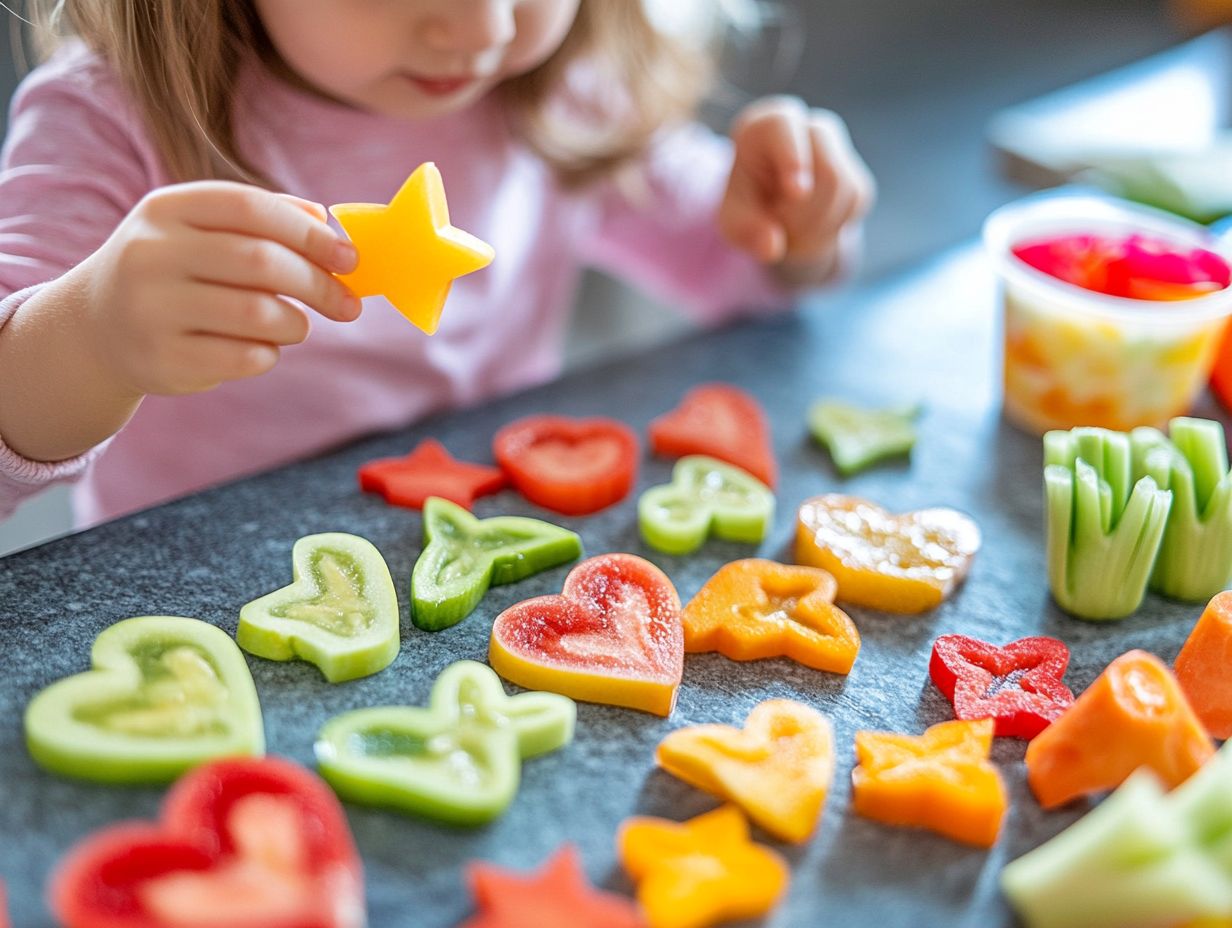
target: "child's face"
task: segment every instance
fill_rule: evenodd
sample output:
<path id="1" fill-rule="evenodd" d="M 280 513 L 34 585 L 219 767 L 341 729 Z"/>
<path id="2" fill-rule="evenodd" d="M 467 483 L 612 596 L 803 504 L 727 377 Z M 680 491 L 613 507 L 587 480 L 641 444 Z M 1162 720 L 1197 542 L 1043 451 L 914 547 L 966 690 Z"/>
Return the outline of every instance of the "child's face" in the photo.
<path id="1" fill-rule="evenodd" d="M 574 21 L 580 0 L 254 0 L 256 10 L 279 56 L 296 75 L 322 94 L 361 108 L 412 120 L 463 109 L 503 80 L 532 70 L 557 50 Z"/>

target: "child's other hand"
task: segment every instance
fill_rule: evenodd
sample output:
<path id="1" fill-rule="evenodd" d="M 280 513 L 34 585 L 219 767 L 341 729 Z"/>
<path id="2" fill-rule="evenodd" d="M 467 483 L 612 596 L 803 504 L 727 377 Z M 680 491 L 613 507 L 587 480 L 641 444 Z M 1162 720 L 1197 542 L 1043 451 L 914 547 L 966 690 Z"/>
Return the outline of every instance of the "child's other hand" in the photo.
<path id="1" fill-rule="evenodd" d="M 795 97 L 769 97 L 749 105 L 736 119 L 731 133 L 736 151 L 731 175 L 719 213 L 720 229 L 729 242 L 767 264 L 774 264 L 788 282 L 799 284 L 821 282 L 830 276 L 838 263 L 842 232 L 856 225 L 872 204 L 876 187 L 869 170 L 854 149 L 843 121 L 829 110 L 811 109 Z"/>
<path id="2" fill-rule="evenodd" d="M 353 246 L 327 226 L 324 209 L 307 201 L 236 183 L 208 181 L 166 187 L 149 194 L 131 211 L 101 248 L 71 272 L 84 305 L 83 321 L 118 389 L 135 394 L 181 394 L 205 391 L 223 382 L 263 374 L 278 362 L 281 347 L 302 342 L 310 332 L 308 316 L 290 297 L 331 319 L 347 322 L 358 317 L 361 303 L 331 272 L 349 273 L 358 261 Z"/>

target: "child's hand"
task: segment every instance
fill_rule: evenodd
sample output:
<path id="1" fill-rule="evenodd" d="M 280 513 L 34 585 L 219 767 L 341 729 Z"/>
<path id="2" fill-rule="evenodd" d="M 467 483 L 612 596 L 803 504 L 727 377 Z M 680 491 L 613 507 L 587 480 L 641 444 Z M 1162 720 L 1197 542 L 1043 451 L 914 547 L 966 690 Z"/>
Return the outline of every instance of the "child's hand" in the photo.
<path id="1" fill-rule="evenodd" d="M 287 296 L 336 321 L 351 321 L 360 314 L 360 301 L 330 273 L 349 273 L 358 260 L 353 246 L 327 226 L 325 211 L 314 203 L 236 183 L 208 181 L 166 187 L 147 195 L 127 216 L 101 248 L 72 271 L 84 303 L 83 319 L 117 388 L 135 394 L 183 394 L 207 390 L 223 382 L 261 374 L 277 364 L 281 347 L 302 342 L 309 333 L 308 315 Z"/>
<path id="2" fill-rule="evenodd" d="M 718 217 L 721 231 L 733 245 L 778 268 L 791 283 L 816 283 L 831 275 L 838 261 L 842 232 L 859 222 L 873 202 L 875 185 L 869 170 L 854 149 L 842 119 L 827 110 L 811 109 L 795 97 L 770 97 L 751 104 L 736 119 L 732 131 L 735 153 L 733 168 Z"/>

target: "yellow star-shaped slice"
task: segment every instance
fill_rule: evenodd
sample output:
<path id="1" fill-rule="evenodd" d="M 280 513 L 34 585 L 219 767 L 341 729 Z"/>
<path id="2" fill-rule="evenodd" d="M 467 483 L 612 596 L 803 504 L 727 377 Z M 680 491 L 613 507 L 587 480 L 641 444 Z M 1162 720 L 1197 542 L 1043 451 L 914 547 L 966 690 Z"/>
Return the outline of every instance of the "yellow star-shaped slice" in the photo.
<path id="1" fill-rule="evenodd" d="M 381 295 L 427 335 L 435 333 L 453 280 L 489 265 L 495 254 L 491 245 L 450 224 L 447 201 L 440 172 L 432 161 L 418 166 L 388 205 L 357 203 L 333 205 L 329 208 L 360 253 L 356 271 L 338 277 L 359 297 Z"/>

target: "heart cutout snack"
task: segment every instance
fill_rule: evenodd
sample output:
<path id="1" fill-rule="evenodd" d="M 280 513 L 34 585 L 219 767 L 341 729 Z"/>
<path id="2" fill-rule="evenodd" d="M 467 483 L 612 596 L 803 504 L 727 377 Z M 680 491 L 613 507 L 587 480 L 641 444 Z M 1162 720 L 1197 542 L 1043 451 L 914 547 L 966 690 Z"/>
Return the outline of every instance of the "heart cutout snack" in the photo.
<path id="1" fill-rule="evenodd" d="M 365 915 L 362 866 L 341 806 L 326 785 L 308 771 L 283 759 L 226 759 L 203 766 L 184 776 L 166 796 L 159 823 L 131 822 L 109 827 L 83 840 L 66 855 L 54 873 L 48 890 L 52 909 L 65 928 L 95 928 L 104 924 L 148 928 L 198 928 L 225 924 L 229 928 L 363 928 Z"/>
<path id="2" fill-rule="evenodd" d="M 622 706 L 668 716 L 674 705 L 683 670 L 683 636 L 678 595 L 669 578 L 653 564 L 630 554 L 609 554 L 585 560 L 568 574 L 561 595 L 537 597 L 514 605 L 495 618 L 490 641 L 489 662 L 502 677 L 523 687 L 560 693 L 579 700 Z"/>
<path id="3" fill-rule="evenodd" d="M 190 768 L 214 758 L 231 755 L 261 755 L 264 751 L 263 724 L 256 691 L 243 655 L 225 632 L 197 619 L 162 616 L 129 618 L 105 629 L 96 639 L 90 655 L 94 669 L 56 682 L 36 695 L 24 713 L 27 746 L 36 763 L 52 772 L 102 782 L 125 783 L 166 783 Z"/>
<path id="4" fill-rule="evenodd" d="M 698 386 L 687 393 L 677 408 L 656 418 L 649 426 L 650 443 L 655 453 L 666 456 L 704 455 L 729 463 L 751 474 L 768 487 L 774 488 L 777 478 L 777 468 L 768 420 L 759 402 L 748 393 L 730 384 L 712 383 Z"/>
<path id="5" fill-rule="evenodd" d="M 333 718 L 321 729 L 315 748 L 321 774 L 345 800 L 387 807 L 454 824 L 477 825 L 494 819 L 510 805 L 518 788 L 522 760 L 558 749 L 572 739 L 576 710 L 571 700 L 552 693 L 530 693 L 507 697 L 495 672 L 475 661 L 459 661 L 446 668 L 433 685 L 428 708 L 391 706 L 357 710 Z"/>
<path id="6" fill-rule="evenodd" d="M 623 423 L 607 418 L 573 419 L 561 416 L 539 415 L 516 420 L 499 430 L 493 440 L 493 455 L 516 489 L 531 502 L 564 515 L 583 515 L 597 512 L 623 499 L 631 490 L 636 477 L 639 449 L 637 436 Z"/>
<path id="7" fill-rule="evenodd" d="M 782 840 L 799 843 L 807 840 L 816 828 L 834 773 L 833 733 L 829 721 L 813 708 L 791 700 L 778 699 L 761 702 L 749 714 L 743 730 L 715 723 L 676 730 L 664 738 L 657 749 L 656 760 L 664 770 L 696 787 L 740 806 L 754 822 Z"/>
<path id="8" fill-rule="evenodd" d="M 936 507 L 896 516 L 866 500 L 839 494 L 826 494 L 804 501 L 797 514 L 796 561 L 832 572 L 838 584 L 838 600 L 894 613 L 912 614 L 938 607 L 965 577 L 981 542 L 980 530 L 971 518 L 953 509 Z"/>

